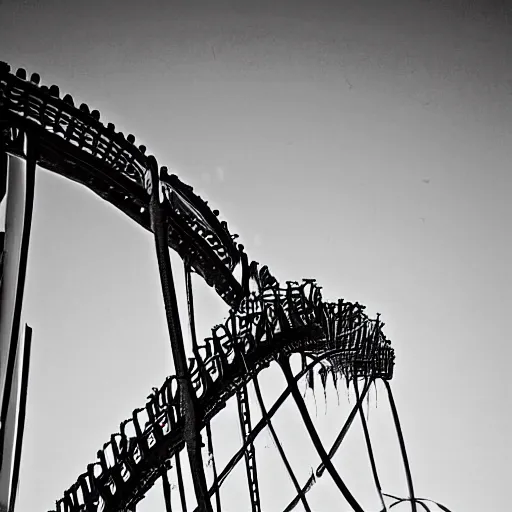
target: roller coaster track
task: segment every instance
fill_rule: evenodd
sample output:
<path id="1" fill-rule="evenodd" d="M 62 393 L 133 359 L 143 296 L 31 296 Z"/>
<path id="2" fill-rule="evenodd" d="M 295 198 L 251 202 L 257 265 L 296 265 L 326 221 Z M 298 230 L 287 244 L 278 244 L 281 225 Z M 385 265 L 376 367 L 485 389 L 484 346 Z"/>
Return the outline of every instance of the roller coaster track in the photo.
<path id="1" fill-rule="evenodd" d="M 0 151 L 27 160 L 28 142 L 33 141 L 32 163 L 84 185 L 154 234 L 156 238 L 177 251 L 185 263 L 193 350 L 184 368 L 166 379 L 160 388 L 154 388 L 144 407 L 135 409 L 97 453 L 97 457 L 56 502 L 57 512 L 84 512 L 132 510 L 160 477 L 170 512 L 168 470 L 172 463 L 179 469 L 181 452 L 199 439 L 203 430 L 207 435 L 209 452 L 213 451 L 209 423 L 232 396 L 237 396 L 244 445 L 218 474 L 214 464 L 215 482 L 207 489 L 201 490 L 199 474 L 197 492 L 216 497 L 219 511 L 218 489 L 237 463 L 245 459 L 253 512 L 261 511 L 253 441 L 266 426 L 272 430 L 271 418 L 290 393 L 301 409 L 296 382 L 318 365 L 323 386 L 330 374 L 335 383 L 341 375 L 348 382 L 366 381 L 358 405 L 375 379 L 390 380 L 393 374 L 394 352 L 383 333 L 381 320 L 368 318 L 362 305 L 345 301 L 327 302 L 322 299 L 321 289 L 312 278 L 280 285 L 266 266 L 250 263 L 242 245 L 236 245 L 226 225 L 190 187 L 158 165 L 154 157 L 146 155 L 146 147 L 135 145 L 135 137 L 117 132 L 112 124 L 102 125 L 99 112 L 83 104 L 76 108 L 70 95 L 60 98 L 58 86 L 41 87 L 39 75 L 33 74 L 29 79 L 22 68 L 13 74 L 7 64 L 0 63 Z M 191 270 L 201 276 L 231 308 L 227 321 L 212 328 L 211 335 L 199 344 L 195 338 Z M 251 424 L 246 385 L 252 381 L 258 391 L 257 374 L 276 360 L 288 381 L 288 387 L 256 425 Z M 297 497 L 286 510 L 290 510 L 301 500 L 308 511 L 305 494 L 326 469 L 355 510 L 362 510 L 353 500 L 330 462 L 357 410 L 355 406 L 338 440 L 328 452 L 317 445 L 315 429 L 307 423 L 307 411 L 302 415 L 323 462 L 314 476 L 300 486 L 280 452 L 295 483 Z M 294 352 L 303 355 L 303 369 L 296 377 L 291 374 L 289 358 Z M 164 275 L 166 249 L 160 252 L 163 293 L 172 288 L 172 275 Z M 241 279 L 235 279 L 234 270 L 240 264 L 242 268 Z M 180 335 L 170 319 L 171 338 Z M 211 510 L 209 504 L 202 504 L 198 498 L 198 510 Z M 192 409 L 196 423 L 192 424 L 188 418 Z M 172 314 L 172 300 L 167 308 L 168 319 Z M 416 506 L 411 484 L 411 504 Z M 180 489 L 184 485 L 178 472 Z M 159 238 L 158 229 L 166 232 Z"/>
<path id="2" fill-rule="evenodd" d="M 2 111 L 2 129 L 7 137 L 7 152 L 23 158 L 27 157 L 23 145 L 23 134 L 29 132 L 37 138 L 37 165 L 62 175 L 86 186 L 101 197 L 118 208 L 145 228 L 151 230 L 149 208 L 151 185 L 149 165 L 144 146 L 136 147 L 134 135 L 129 134 L 126 138 L 110 123 L 105 126 L 101 123 L 98 110 L 91 110 L 84 104 L 75 109 L 70 94 L 60 99 L 58 86 L 38 87 L 39 75 L 33 74 L 30 81 L 23 80 L 26 76 L 24 70 L 18 70 L 17 77 L 9 73 L 9 67 L 3 62 L 0 66 L 0 107 Z M 166 168 L 161 168 L 162 185 L 168 200 L 163 203 L 170 223 L 169 245 L 179 253 L 182 258 L 187 258 L 192 266 L 218 293 L 230 306 L 242 292 L 241 285 L 233 278 L 232 271 L 240 259 L 240 249 L 236 247 L 225 223 L 217 220 L 218 211 L 212 212 L 204 201 L 176 176 L 166 174 Z"/>

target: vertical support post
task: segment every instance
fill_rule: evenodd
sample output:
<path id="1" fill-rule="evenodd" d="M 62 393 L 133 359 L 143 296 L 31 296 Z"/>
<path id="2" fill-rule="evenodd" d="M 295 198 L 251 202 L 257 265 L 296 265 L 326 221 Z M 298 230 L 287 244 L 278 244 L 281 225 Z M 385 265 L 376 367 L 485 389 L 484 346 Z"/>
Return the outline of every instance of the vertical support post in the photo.
<path id="1" fill-rule="evenodd" d="M 251 506 L 252 512 L 261 512 L 261 508 L 258 482 L 254 444 L 250 442 L 245 451 L 245 460 Z M 240 424 L 243 444 L 247 443 L 251 430 L 250 409 L 246 383 L 244 382 L 236 391 Z"/>
<path id="2" fill-rule="evenodd" d="M 201 364 L 201 360 L 199 354 L 196 332 L 195 327 L 195 318 L 193 296 L 192 281 L 191 270 L 189 262 L 185 260 L 184 264 L 186 292 L 188 312 L 189 318 L 189 322 L 192 344 L 193 353 L 196 358 L 198 365 Z"/>
<path id="3" fill-rule="evenodd" d="M 180 497 L 181 502 L 182 512 L 187 512 L 187 508 L 185 491 L 184 487 L 182 471 L 181 466 L 180 454 L 178 451 L 175 456 L 176 471 L 178 480 L 178 486 Z"/>
<path id="4" fill-rule="evenodd" d="M 21 378 L 21 384 L 18 415 L 17 428 L 14 451 L 11 492 L 9 508 L 9 512 L 13 512 L 15 508 L 15 504 L 19 479 L 25 422 L 28 390 L 28 384 L 30 361 L 32 338 L 32 328 L 26 325 L 25 328 L 22 357 Z"/>
<path id="5" fill-rule="evenodd" d="M 171 489 L 168 477 L 166 464 L 164 465 L 162 469 L 162 479 L 163 491 L 166 509 L 166 512 L 172 512 L 171 493 Z"/>
<path id="6" fill-rule="evenodd" d="M 209 499 L 202 458 L 201 448 L 200 419 L 197 415 L 197 402 L 188 373 L 186 357 L 183 340 L 168 245 L 168 227 L 167 220 L 160 201 L 161 188 L 156 159 L 149 157 L 148 161 L 151 168 L 152 191 L 150 201 L 151 226 L 154 234 L 157 257 L 167 322 L 174 364 L 178 382 L 182 390 L 184 421 L 185 419 L 184 434 L 198 507 L 201 512 L 212 512 L 211 504 Z"/>
<path id="7" fill-rule="evenodd" d="M 387 390 L 390 404 L 400 446 L 405 470 L 409 494 L 409 498 L 411 502 L 411 508 L 412 512 L 417 512 L 416 501 L 410 468 L 403 435 L 398 415 L 398 413 L 389 382 L 384 379 L 382 379 Z"/>
<path id="8" fill-rule="evenodd" d="M 369 457 L 373 475 L 375 484 L 378 492 L 382 507 L 382 512 L 387 512 L 387 510 L 383 495 L 379 477 L 378 476 L 377 469 L 374 456 L 370 438 L 369 431 L 364 413 L 360 399 L 359 387 L 358 386 L 357 377 L 354 377 L 353 382 L 357 404 L 366 442 Z"/>
<path id="9" fill-rule="evenodd" d="M 32 134 L 24 134 L 26 145 L 26 160 L 8 155 L 4 132 L 0 128 L 0 179 L 3 192 L 7 181 L 7 193 L 4 193 L 6 204 L 2 273 L 0 293 L 0 510 L 7 510 L 17 485 L 15 470 L 13 466 L 16 455 L 14 444 L 20 431 L 18 383 L 20 377 L 21 365 L 17 359 L 27 264 L 34 198 L 37 142 Z M 17 421 L 19 426 L 14 427 Z"/>
<path id="10" fill-rule="evenodd" d="M 215 483 L 218 479 L 218 477 L 215 459 L 213 447 L 213 439 L 211 429 L 210 420 L 206 425 L 207 436 L 208 440 L 208 449 L 211 456 L 211 462 L 213 471 L 214 481 Z M 221 512 L 220 490 L 217 486 L 215 493 L 216 499 L 216 512 Z"/>

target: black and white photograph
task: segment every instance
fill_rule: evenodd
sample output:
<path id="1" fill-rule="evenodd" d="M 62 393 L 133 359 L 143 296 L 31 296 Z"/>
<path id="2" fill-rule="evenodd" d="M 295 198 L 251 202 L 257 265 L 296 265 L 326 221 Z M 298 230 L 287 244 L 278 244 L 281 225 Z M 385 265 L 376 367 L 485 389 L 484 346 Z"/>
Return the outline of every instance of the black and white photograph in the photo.
<path id="1" fill-rule="evenodd" d="M 103 0 L 0 0 L 0 512 L 504 512 L 511 509 L 512 427 L 511 345 L 512 299 L 512 3 L 507 0 Z"/>

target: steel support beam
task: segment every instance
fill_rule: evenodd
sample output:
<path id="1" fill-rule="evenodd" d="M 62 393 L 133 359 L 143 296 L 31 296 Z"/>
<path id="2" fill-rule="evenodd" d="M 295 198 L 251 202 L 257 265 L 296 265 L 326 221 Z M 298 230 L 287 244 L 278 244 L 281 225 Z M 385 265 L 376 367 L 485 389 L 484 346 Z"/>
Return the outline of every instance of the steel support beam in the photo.
<path id="1" fill-rule="evenodd" d="M 180 320 L 168 245 L 169 229 L 167 220 L 160 201 L 160 184 L 156 160 L 150 157 L 152 185 L 152 192 L 150 202 L 151 225 L 154 236 L 160 277 L 170 341 L 175 369 L 180 389 L 185 422 L 184 434 L 190 465 L 192 478 L 199 509 L 202 512 L 212 512 L 203 465 L 201 448 L 200 419 L 197 414 L 197 399 L 194 392 L 188 371 Z"/>
<path id="2" fill-rule="evenodd" d="M 12 510 L 19 473 L 19 459 L 21 452 L 21 437 L 23 433 L 24 410 L 28 375 L 24 376 L 23 383 L 19 382 L 24 370 L 28 373 L 28 360 L 22 364 L 19 340 L 24 337 L 21 331 L 23 303 L 34 198 L 37 141 L 28 134 L 24 134 L 26 160 L 7 154 L 5 134 L 0 128 L 0 180 L 5 202 L 5 234 L 3 238 L 2 273 L 0 293 L 0 511 Z M 31 329 L 25 338 L 26 344 L 25 357 L 29 353 Z"/>

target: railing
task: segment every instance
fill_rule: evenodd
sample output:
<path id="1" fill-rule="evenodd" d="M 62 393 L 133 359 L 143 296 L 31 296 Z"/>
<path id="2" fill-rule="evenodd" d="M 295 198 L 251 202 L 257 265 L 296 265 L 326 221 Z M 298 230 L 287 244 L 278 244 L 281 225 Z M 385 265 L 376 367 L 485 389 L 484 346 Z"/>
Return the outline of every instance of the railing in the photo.
<path id="1" fill-rule="evenodd" d="M 86 104 L 81 104 L 79 108 L 75 108 L 72 96 L 66 95 L 61 100 L 58 86 L 39 86 L 39 75 L 32 74 L 30 81 L 26 81 L 26 72 L 22 69 L 18 70 L 16 76 L 9 73 L 10 67 L 4 63 L 0 63 L 0 107 L 38 124 L 48 132 L 58 135 L 63 140 L 109 165 L 112 170 L 125 176 L 150 194 L 150 181 L 146 161 L 144 146 L 135 147 L 135 137 L 130 134 L 125 138 L 123 134 L 115 131 L 115 126 L 110 123 L 105 127 L 100 121 L 100 113 L 96 110 L 91 111 Z"/>

